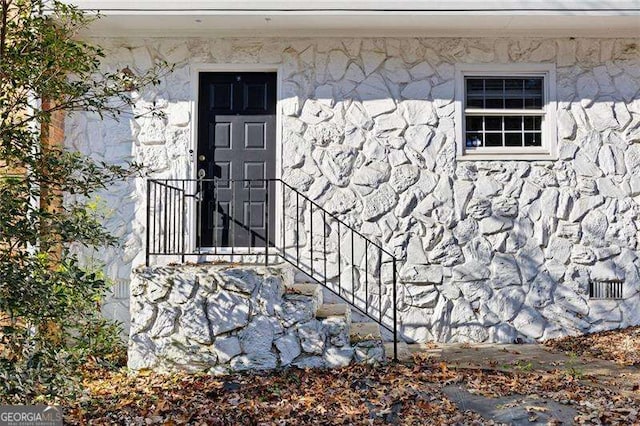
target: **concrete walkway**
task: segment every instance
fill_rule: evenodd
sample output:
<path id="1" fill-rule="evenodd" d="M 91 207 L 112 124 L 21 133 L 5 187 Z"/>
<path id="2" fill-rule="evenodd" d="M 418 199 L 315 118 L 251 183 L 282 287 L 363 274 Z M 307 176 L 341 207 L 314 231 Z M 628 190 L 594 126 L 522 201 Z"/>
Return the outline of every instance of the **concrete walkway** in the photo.
<path id="1" fill-rule="evenodd" d="M 527 372 L 560 370 L 597 385 L 614 388 L 618 391 L 627 392 L 632 392 L 637 396 L 637 388 L 640 384 L 640 368 L 623 366 L 609 361 L 578 357 L 560 353 L 552 352 L 543 345 L 535 344 L 446 344 L 431 343 L 427 344 L 399 344 L 399 357 L 401 361 L 410 361 L 414 353 L 422 353 L 444 362 L 451 368 L 474 368 L 505 371 L 518 371 Z M 392 345 L 386 347 L 388 356 L 392 356 Z"/>

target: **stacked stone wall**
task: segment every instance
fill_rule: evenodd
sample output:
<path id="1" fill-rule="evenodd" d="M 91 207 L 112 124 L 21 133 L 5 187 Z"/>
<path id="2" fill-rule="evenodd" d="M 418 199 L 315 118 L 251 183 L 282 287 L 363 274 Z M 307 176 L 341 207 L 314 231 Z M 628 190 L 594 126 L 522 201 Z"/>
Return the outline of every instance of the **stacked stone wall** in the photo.
<path id="1" fill-rule="evenodd" d="M 402 258 L 401 316 L 403 337 L 419 341 L 511 341 L 517 338 L 537 340 L 640 323 L 639 233 L 640 189 L 640 39 L 468 39 L 464 38 L 298 39 L 157 39 L 98 39 L 108 49 L 106 68 L 131 65 L 143 71 L 157 58 L 180 64 L 158 89 L 139 94 L 135 114 L 154 106 L 166 112 L 166 117 L 141 116 L 116 123 L 78 114 L 66 122 L 69 143 L 98 157 L 116 161 L 136 160 L 145 163 L 156 177 L 191 177 L 193 116 L 190 103 L 195 93 L 190 66 L 200 63 L 264 64 L 280 72 L 281 178 Z M 558 159 L 546 161 L 460 161 L 457 157 L 456 123 L 454 118 L 455 64 L 553 63 L 557 71 Z M 113 212 L 113 227 L 125 242 L 124 251 L 103 253 L 109 275 L 126 281 L 133 265 L 142 262 L 145 188 L 143 180 L 135 180 L 104 195 Z M 590 300 L 589 287 L 591 281 L 623 281 L 624 293 L 621 300 Z"/>

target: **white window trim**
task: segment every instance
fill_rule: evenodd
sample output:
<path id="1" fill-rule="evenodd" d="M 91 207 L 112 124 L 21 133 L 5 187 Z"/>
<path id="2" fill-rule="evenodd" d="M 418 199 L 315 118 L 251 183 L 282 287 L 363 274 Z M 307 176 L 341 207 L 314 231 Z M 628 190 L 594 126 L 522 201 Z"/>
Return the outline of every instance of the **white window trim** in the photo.
<path id="1" fill-rule="evenodd" d="M 456 64 L 455 69 L 455 111 L 457 158 L 461 160 L 553 160 L 557 159 L 557 127 L 556 112 L 557 108 L 556 93 L 556 71 L 555 64 L 549 63 L 514 63 L 512 64 Z M 465 102 L 465 77 L 488 77 L 520 77 L 527 76 L 538 77 L 542 76 L 544 83 L 543 87 L 545 102 L 543 106 L 544 114 L 542 125 L 542 147 L 521 147 L 487 148 L 466 152 L 464 108 Z"/>

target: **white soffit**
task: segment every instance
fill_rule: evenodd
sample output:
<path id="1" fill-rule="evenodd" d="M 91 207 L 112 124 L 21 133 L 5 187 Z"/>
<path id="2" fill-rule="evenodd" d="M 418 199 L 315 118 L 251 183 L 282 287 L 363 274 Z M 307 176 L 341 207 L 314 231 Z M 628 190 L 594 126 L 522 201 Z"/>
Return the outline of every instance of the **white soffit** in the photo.
<path id="1" fill-rule="evenodd" d="M 151 0 L 121 1 L 75 0 L 74 4 L 85 10 L 92 11 L 99 10 L 103 17 L 92 25 L 89 34 L 95 36 L 163 36 L 167 37 L 213 35 L 239 36 L 488 36 L 513 35 L 543 37 L 569 36 L 584 37 L 640 37 L 640 0 L 563 0 L 496 1 L 486 0 L 436 1 L 396 0 L 379 1 L 353 0 L 275 1 L 271 0 L 199 1 Z"/>

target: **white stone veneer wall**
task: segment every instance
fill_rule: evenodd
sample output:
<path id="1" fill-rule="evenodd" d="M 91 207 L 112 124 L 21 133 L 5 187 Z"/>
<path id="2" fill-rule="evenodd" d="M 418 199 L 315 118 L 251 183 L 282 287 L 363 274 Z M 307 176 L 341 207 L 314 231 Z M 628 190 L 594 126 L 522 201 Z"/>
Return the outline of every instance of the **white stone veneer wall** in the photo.
<path id="1" fill-rule="evenodd" d="M 280 67 L 282 78 L 282 177 L 409 262 L 402 268 L 401 317 L 404 337 L 421 341 L 510 341 L 516 338 L 543 339 L 640 323 L 639 233 L 640 191 L 640 40 L 634 39 L 352 39 L 101 39 L 96 41 L 108 49 L 107 67 L 126 66 L 142 71 L 157 57 L 180 64 L 156 91 L 141 94 L 136 113 L 153 104 L 166 112 L 166 119 L 126 117 L 119 123 L 78 115 L 66 122 L 69 144 L 110 161 L 139 160 L 153 169 L 153 177 L 191 177 L 191 65 L 201 63 L 273 64 Z M 557 66 L 559 157 L 558 161 L 456 161 L 454 110 L 454 63 L 552 62 Z M 143 263 L 145 185 L 141 178 L 104 193 L 105 204 L 114 213 L 110 225 L 123 240 L 125 248 L 99 253 L 111 277 L 127 281 L 133 267 Z M 588 300 L 589 280 L 624 280 L 624 301 Z"/>

